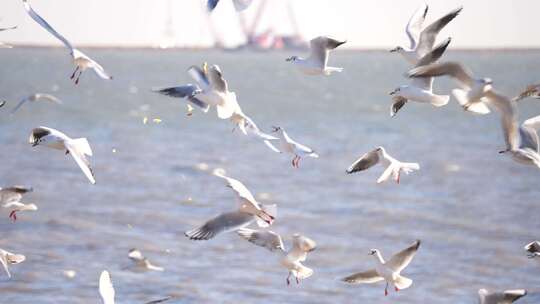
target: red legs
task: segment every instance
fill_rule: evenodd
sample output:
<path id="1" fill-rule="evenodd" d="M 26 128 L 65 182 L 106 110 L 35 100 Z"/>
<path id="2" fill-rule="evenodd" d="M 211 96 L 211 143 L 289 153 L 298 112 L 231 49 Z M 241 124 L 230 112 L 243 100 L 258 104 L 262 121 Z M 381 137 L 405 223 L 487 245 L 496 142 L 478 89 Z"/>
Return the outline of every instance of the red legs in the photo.
<path id="1" fill-rule="evenodd" d="M 398 292 L 399 292 L 400 289 L 397 287 L 395 287 L 395 291 Z"/>
<path id="2" fill-rule="evenodd" d="M 291 274 L 290 271 L 286 279 L 286 280 L 288 287 L 290 284 L 290 278 Z"/>
<path id="3" fill-rule="evenodd" d="M 386 283 L 385 292 L 385 296 L 388 296 L 388 283 Z"/>
<path id="4" fill-rule="evenodd" d="M 299 162 L 301 158 L 300 156 L 296 155 L 295 156 L 292 161 L 292 166 L 295 168 L 299 168 Z"/>
<path id="5" fill-rule="evenodd" d="M 16 210 L 14 210 L 9 214 L 9 218 L 12 219 L 13 222 L 16 222 L 17 218 L 16 214 Z"/>
<path id="6" fill-rule="evenodd" d="M 80 78 L 83 72 L 82 70 L 80 71 L 79 72 L 79 73 L 75 81 L 75 84 L 78 85 L 79 81 Z"/>
<path id="7" fill-rule="evenodd" d="M 298 277 L 295 277 L 297 285 L 301 282 L 299 280 Z"/>
<path id="8" fill-rule="evenodd" d="M 72 75 L 71 75 L 70 79 L 74 79 L 77 72 L 78 72 L 79 68 L 79 66 L 76 66 L 76 68 Z"/>
<path id="9" fill-rule="evenodd" d="M 397 178 L 398 179 L 396 180 L 398 185 L 400 182 L 400 172 L 398 172 Z"/>

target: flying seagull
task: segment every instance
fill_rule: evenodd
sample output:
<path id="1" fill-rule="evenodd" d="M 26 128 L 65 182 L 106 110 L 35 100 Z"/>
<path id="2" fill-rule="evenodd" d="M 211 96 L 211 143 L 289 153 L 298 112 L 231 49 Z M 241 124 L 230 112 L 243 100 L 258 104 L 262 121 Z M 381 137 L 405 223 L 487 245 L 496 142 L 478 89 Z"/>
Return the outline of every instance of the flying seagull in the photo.
<path id="1" fill-rule="evenodd" d="M 344 68 L 332 67 L 327 66 L 328 58 L 330 51 L 347 42 L 345 41 L 340 41 L 324 36 L 320 36 L 310 41 L 311 52 L 309 58 L 302 58 L 297 56 L 293 56 L 286 59 L 286 61 L 291 62 L 305 74 L 310 75 L 329 75 L 335 72 L 341 72 Z"/>
<path id="2" fill-rule="evenodd" d="M 108 271 L 104 270 L 101 274 L 99 280 L 99 292 L 102 299 L 103 304 L 114 304 L 115 302 L 115 292 L 114 287 L 112 283 L 111 277 Z"/>
<path id="3" fill-rule="evenodd" d="M 536 99 L 540 99 L 540 83 L 538 84 L 532 84 L 530 85 L 523 91 L 517 96 L 512 99 L 515 101 L 519 101 L 526 98 L 531 97 Z"/>
<path id="4" fill-rule="evenodd" d="M 234 231 L 247 226 L 256 221 L 260 227 L 269 227 L 274 221 L 276 213 L 276 205 L 262 205 L 257 202 L 251 193 L 240 181 L 226 176 L 218 171 L 213 174 L 226 180 L 227 184 L 236 194 L 239 205 L 238 210 L 230 212 L 223 213 L 208 221 L 201 226 L 192 230 L 185 232 L 186 237 L 192 240 L 208 240 L 214 237 L 218 234 L 224 232 Z"/>
<path id="5" fill-rule="evenodd" d="M 129 259 L 134 262 L 135 266 L 136 266 L 141 269 L 147 270 L 160 271 L 164 271 L 163 267 L 156 266 L 152 264 L 149 260 L 149 259 L 142 255 L 141 251 L 135 248 L 134 248 L 129 251 L 128 256 Z"/>
<path id="6" fill-rule="evenodd" d="M 10 272 L 8 268 L 8 265 L 14 264 L 18 264 L 24 261 L 25 261 L 26 257 L 23 255 L 19 254 L 15 254 L 2 249 L 0 249 L 0 262 L 2 265 L 9 278 L 11 278 L 11 276 Z"/>
<path id="7" fill-rule="evenodd" d="M 377 181 L 377 183 L 381 183 L 387 180 L 392 176 L 399 185 L 401 171 L 407 174 L 415 170 L 421 169 L 418 163 L 413 163 L 401 162 L 390 156 L 383 147 L 377 147 L 377 148 L 363 155 L 350 166 L 346 171 L 349 174 L 368 169 L 379 163 L 387 167 Z"/>
<path id="8" fill-rule="evenodd" d="M 485 289 L 480 289 L 478 292 L 479 296 L 480 304 L 510 304 L 514 302 L 520 298 L 525 296 L 527 293 L 527 291 L 523 289 L 512 290 L 508 290 L 501 292 L 491 292 Z"/>
<path id="9" fill-rule="evenodd" d="M 76 48 L 74 48 L 68 40 L 55 30 L 52 26 L 33 10 L 27 0 L 22 0 L 25 8 L 30 17 L 40 25 L 51 34 L 61 41 L 70 51 L 70 55 L 72 56 L 74 64 L 76 65 L 76 69 L 71 76 L 71 79 L 75 79 L 75 84 L 79 84 L 79 79 L 83 72 L 87 69 L 93 69 L 98 76 L 103 79 L 112 79 L 112 76 L 108 75 L 105 71 L 102 66 Z"/>
<path id="10" fill-rule="evenodd" d="M 2 204 L 6 204 L 12 202 L 19 202 L 22 198 L 24 194 L 34 191 L 31 187 L 17 186 L 10 186 L 12 187 L 0 188 L 0 203 Z"/>
<path id="11" fill-rule="evenodd" d="M 319 156 L 314 150 L 291 139 L 286 132 L 282 127 L 278 127 L 274 126 L 272 131 L 279 134 L 279 147 L 275 151 L 281 153 L 285 153 L 283 152 L 289 153 L 294 155 L 294 158 L 292 160 L 292 166 L 295 168 L 299 168 L 299 163 L 302 156 L 308 156 L 314 158 L 318 158 Z"/>
<path id="12" fill-rule="evenodd" d="M 406 32 L 410 42 L 410 48 L 404 48 L 399 46 L 391 50 L 390 52 L 396 52 L 400 54 L 410 63 L 415 65 L 422 58 L 432 50 L 439 32 L 460 13 L 463 8 L 461 7 L 455 9 L 426 27 L 422 29 L 423 23 L 425 20 L 428 10 L 428 6 L 425 4 L 415 12 L 409 21 L 406 27 Z"/>
<path id="13" fill-rule="evenodd" d="M 10 45 L 2 42 L 0 42 L 0 48 L 11 48 L 14 47 Z M 1 28 L 0 27 L 0 32 L 3 31 L 16 29 L 18 27 L 16 26 L 11 26 L 13 27 Z"/>
<path id="14" fill-rule="evenodd" d="M 420 245 L 420 240 L 416 240 L 412 245 L 396 254 L 387 261 L 384 260 L 379 250 L 375 249 L 370 250 L 369 255 L 376 257 L 376 264 L 375 268 L 367 271 L 356 273 L 342 279 L 345 282 L 355 284 L 366 284 L 375 283 L 381 281 L 386 281 L 385 296 L 388 296 L 388 287 L 389 285 L 393 286 L 396 292 L 407 288 L 411 286 L 413 282 L 412 280 L 401 275 L 401 272 L 407 267 L 414 257 Z"/>
<path id="15" fill-rule="evenodd" d="M 525 250 L 528 252 L 528 257 L 531 258 L 535 258 L 539 256 L 540 256 L 540 242 L 538 241 L 533 241 L 525 246 L 524 249 Z"/>
<path id="16" fill-rule="evenodd" d="M 41 93 L 35 93 L 24 98 L 19 102 L 11 112 L 11 114 L 14 114 L 23 104 L 27 102 L 31 102 L 40 101 L 40 100 L 58 104 L 62 104 L 62 101 L 53 95 Z"/>
<path id="17" fill-rule="evenodd" d="M 14 201 L 1 205 L 5 208 L 9 208 L 10 210 L 9 218 L 14 222 L 17 220 L 17 212 L 26 211 L 34 211 L 38 210 L 37 206 L 34 204 L 25 204 L 21 202 L 15 201 Z"/>
<path id="18" fill-rule="evenodd" d="M 233 0 L 233 3 L 237 12 L 238 10 L 239 12 L 245 10 L 252 2 L 252 0 Z M 209 11 L 212 12 L 215 8 L 220 0 L 208 0 L 207 5 Z"/>
<path id="19" fill-rule="evenodd" d="M 66 154 L 70 154 L 79 166 L 83 172 L 92 184 L 95 184 L 95 180 L 94 175 L 86 156 L 92 156 L 92 151 L 86 138 L 73 139 L 59 131 L 51 128 L 40 126 L 40 127 L 33 129 L 28 142 L 31 143 L 33 147 L 38 145 L 42 145 L 54 149 L 66 151 Z"/>
<path id="20" fill-rule="evenodd" d="M 493 80 L 486 78 L 473 78 L 473 76 L 469 69 L 457 62 L 446 62 L 444 63 L 436 63 L 424 66 L 417 67 L 408 72 L 408 76 L 412 78 L 423 78 L 430 77 L 449 76 L 455 79 L 461 88 L 452 90 L 454 96 L 462 107 L 467 111 L 479 114 L 486 114 L 490 112 L 489 108 L 485 105 L 485 95 L 492 87 Z"/>
<path id="21" fill-rule="evenodd" d="M 230 119 L 238 105 L 235 93 L 228 90 L 228 85 L 222 74 L 220 67 L 216 65 L 209 67 L 206 61 L 201 68 L 193 66 L 188 69 L 188 74 L 198 83 L 194 85 L 192 84 L 155 90 L 154 91 L 161 94 L 173 97 L 185 98 L 193 104 L 199 107 L 206 113 L 210 106 L 216 106 L 218 117 L 222 119 Z"/>
<path id="22" fill-rule="evenodd" d="M 288 251 L 285 250 L 281 236 L 271 231 L 261 231 L 242 228 L 237 231 L 238 235 L 254 244 L 265 248 L 273 252 L 277 251 L 280 255 L 280 264 L 288 269 L 288 275 L 286 281 L 289 286 L 291 274 L 295 279 L 298 285 L 301 280 L 309 277 L 313 274 L 313 270 L 301 264 L 307 259 L 307 253 L 308 253 L 316 249 L 316 243 L 311 239 L 299 234 L 294 234 L 292 238 L 292 248 Z"/>
<path id="23" fill-rule="evenodd" d="M 0 108 L 4 106 L 7 102 L 8 101 L 3 100 L 1 101 L 0 102 Z"/>
<path id="24" fill-rule="evenodd" d="M 515 103 L 507 97 L 491 89 L 485 94 L 490 104 L 494 105 L 500 113 L 504 139 L 506 143 L 506 149 L 499 152 L 502 153 L 509 153 L 514 161 L 522 164 L 534 166 L 540 168 L 540 150 L 539 139 L 537 131 L 540 127 L 540 115 L 527 120 L 518 128 L 517 110 Z"/>
<path id="25" fill-rule="evenodd" d="M 448 102 L 450 97 L 447 95 L 437 95 L 433 93 L 433 77 L 429 78 L 416 78 L 412 80 L 410 85 L 402 85 L 390 93 L 394 102 L 393 102 L 390 113 L 391 117 L 395 116 L 397 113 L 409 100 L 424 103 L 429 103 L 437 107 L 445 106 Z M 416 67 L 427 65 L 436 62 L 443 54 L 451 41 L 450 37 L 434 49 L 426 54 L 416 65 Z"/>

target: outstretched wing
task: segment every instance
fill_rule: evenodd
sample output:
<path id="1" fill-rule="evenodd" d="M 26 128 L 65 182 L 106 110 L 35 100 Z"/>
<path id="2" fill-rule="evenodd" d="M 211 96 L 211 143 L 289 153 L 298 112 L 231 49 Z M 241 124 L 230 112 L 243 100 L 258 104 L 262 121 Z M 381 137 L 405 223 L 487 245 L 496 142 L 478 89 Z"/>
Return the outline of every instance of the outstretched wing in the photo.
<path id="1" fill-rule="evenodd" d="M 451 21 L 461 12 L 463 8 L 459 7 L 434 22 L 424 29 L 421 33 L 419 43 L 418 41 L 417 51 L 420 56 L 424 56 L 426 54 L 431 51 L 435 43 L 438 33 Z"/>
<path id="2" fill-rule="evenodd" d="M 389 267 L 395 272 L 400 272 L 407 267 L 414 257 L 422 241 L 417 240 L 410 246 L 394 255 L 386 264 Z"/>
<path id="3" fill-rule="evenodd" d="M 428 5 L 424 4 L 420 7 L 419 7 L 411 17 L 406 27 L 406 33 L 410 41 L 410 49 L 413 50 L 415 49 L 419 41 L 423 23 L 425 20 L 428 10 Z"/>
<path id="4" fill-rule="evenodd" d="M 192 240 L 208 240 L 216 236 L 217 234 L 238 229 L 244 227 L 248 225 L 255 220 L 254 216 L 246 213 L 240 212 L 229 212 L 227 213 L 223 213 L 208 221 L 200 227 L 194 229 L 189 231 L 185 232 L 185 236 Z"/>
<path id="5" fill-rule="evenodd" d="M 101 296 L 103 303 L 104 304 L 114 304 L 115 302 L 115 292 L 110 275 L 108 271 L 104 270 L 101 274 L 100 276 L 99 283 L 99 292 Z"/>
<path id="6" fill-rule="evenodd" d="M 65 141 L 65 145 L 71 155 L 76 162 L 79 166 L 85 175 L 93 185 L 96 183 L 94 175 L 89 162 L 81 150 L 80 152 L 75 143 L 75 142 L 67 140 L 69 141 Z"/>
<path id="7" fill-rule="evenodd" d="M 346 171 L 349 174 L 365 170 L 373 166 L 379 162 L 380 160 L 378 149 L 375 149 L 363 155 L 352 164 Z"/>
<path id="8" fill-rule="evenodd" d="M 244 239 L 254 244 L 265 248 L 271 251 L 279 250 L 283 251 L 285 250 L 282 239 L 279 235 L 271 231 L 261 231 L 244 228 L 237 230 L 238 235 Z"/>
<path id="9" fill-rule="evenodd" d="M 378 274 L 375 269 L 371 269 L 371 270 L 356 273 L 346 277 L 342 279 L 342 281 L 353 284 L 366 284 L 375 283 L 384 280 L 384 278 L 378 275 Z"/>
<path id="10" fill-rule="evenodd" d="M 39 15 L 35 12 L 28 2 L 27 0 L 23 0 L 23 4 L 27 12 L 31 18 L 39 24 L 46 30 L 58 39 L 72 52 L 74 48 L 68 40 L 59 33 L 46 21 Z"/>

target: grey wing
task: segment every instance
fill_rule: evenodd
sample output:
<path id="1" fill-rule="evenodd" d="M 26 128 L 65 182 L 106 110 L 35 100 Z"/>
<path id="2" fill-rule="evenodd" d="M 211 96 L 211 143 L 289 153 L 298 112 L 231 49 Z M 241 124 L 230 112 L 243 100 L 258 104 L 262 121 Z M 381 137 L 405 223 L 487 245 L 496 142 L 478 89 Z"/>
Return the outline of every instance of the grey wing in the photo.
<path id="1" fill-rule="evenodd" d="M 188 74 L 200 85 L 201 85 L 204 90 L 208 89 L 210 85 L 210 83 L 206 73 L 200 68 L 197 66 L 191 66 L 188 70 Z"/>
<path id="2" fill-rule="evenodd" d="M 363 155 L 357 160 L 348 168 L 346 172 L 349 174 L 365 170 L 373 166 L 379 162 L 380 161 L 380 157 L 377 149 L 374 150 L 369 152 Z"/>
<path id="3" fill-rule="evenodd" d="M 17 28 L 17 26 L 11 26 L 13 27 L 4 28 L 0 28 L 0 31 L 12 30 Z"/>
<path id="4" fill-rule="evenodd" d="M 346 277 L 342 279 L 341 280 L 347 283 L 356 284 L 366 284 L 375 283 L 384 280 L 384 278 L 380 276 L 379 275 L 376 271 L 375 269 L 373 269 L 363 272 L 359 272 Z"/>
<path id="5" fill-rule="evenodd" d="M 48 94 L 45 94 L 39 93 L 37 94 L 36 95 L 37 99 L 42 99 L 59 104 L 62 104 L 62 101 L 56 97 L 52 95 Z"/>
<path id="6" fill-rule="evenodd" d="M 271 251 L 279 250 L 283 251 L 285 250 L 282 239 L 279 235 L 271 231 L 261 231 L 243 228 L 237 231 L 238 235 L 244 239 L 254 244 L 265 248 Z"/>
<path id="7" fill-rule="evenodd" d="M 529 252 L 532 253 L 540 252 L 540 242 L 536 241 L 533 241 L 525 246 L 524 249 Z"/>
<path id="8" fill-rule="evenodd" d="M 324 67 L 327 65 L 329 50 L 332 50 L 345 43 L 347 41 L 340 41 L 324 36 L 320 36 L 315 38 L 310 41 L 311 53 L 310 57 L 316 60 L 320 65 L 320 67 Z"/>
<path id="9" fill-rule="evenodd" d="M 442 63 L 436 63 L 418 67 L 414 68 L 407 73 L 408 76 L 412 78 L 423 77 L 430 77 L 449 76 L 455 78 L 460 84 L 469 88 L 473 86 L 474 81 L 472 77 L 472 73 L 464 66 L 459 63 L 455 62 L 446 62 Z"/>
<path id="10" fill-rule="evenodd" d="M 520 144 L 520 148 L 529 148 L 537 152 L 538 152 L 540 147 L 539 144 L 539 138 L 537 132 L 533 129 L 529 127 L 523 125 L 519 128 L 520 140 L 521 138 Z"/>
<path id="11" fill-rule="evenodd" d="M 527 291 L 523 289 L 520 289 L 516 290 L 507 290 L 503 292 L 503 297 L 505 302 L 506 301 L 509 303 L 511 303 L 526 295 L 527 295 Z"/>
<path id="12" fill-rule="evenodd" d="M 220 0 L 208 0 L 207 5 L 208 10 L 211 12 L 214 10 L 217 5 L 219 1 Z"/>
<path id="13" fill-rule="evenodd" d="M 22 99 L 11 111 L 10 114 L 14 114 L 21 106 L 29 100 L 28 98 L 26 98 Z"/>
<path id="14" fill-rule="evenodd" d="M 434 63 L 435 62 L 440 59 L 446 50 L 451 41 L 450 37 L 444 41 L 439 44 L 420 59 L 416 65 L 416 67 L 418 67 Z"/>
<path id="15" fill-rule="evenodd" d="M 70 42 L 53 28 L 50 24 L 34 11 L 27 1 L 28 0 L 23 0 L 23 4 L 27 12 L 33 20 L 37 22 L 39 24 L 50 33 L 58 39 L 68 48 L 69 48 L 71 52 L 74 49 Z"/>
<path id="16" fill-rule="evenodd" d="M 252 1 L 253 0 L 233 0 L 233 4 L 234 4 L 236 10 L 238 11 L 242 11 L 246 9 L 251 5 Z"/>
<path id="17" fill-rule="evenodd" d="M 414 50 L 418 43 L 422 29 L 423 21 L 424 23 L 428 10 L 428 5 L 424 4 L 420 7 L 419 7 L 411 17 L 406 27 L 406 33 L 410 41 L 410 49 Z"/>
<path id="18" fill-rule="evenodd" d="M 2 188 L 0 191 L 0 202 L 5 203 L 15 202 L 21 200 L 23 194 L 33 191 L 33 189 L 20 186 L 11 186 L 13 187 Z"/>
<path id="19" fill-rule="evenodd" d="M 216 66 L 214 66 L 209 69 L 209 75 L 210 85 L 216 90 L 220 92 L 224 92 L 228 91 L 228 85 L 226 81 L 223 77 L 221 70 Z"/>
<path id="20" fill-rule="evenodd" d="M 249 224 L 256 219 L 254 216 L 246 213 L 240 212 L 230 212 L 221 214 L 214 218 L 208 221 L 202 226 L 189 231 L 185 232 L 185 236 L 192 240 L 208 240 L 216 236 L 217 234 L 238 229 L 243 227 Z"/>
<path id="21" fill-rule="evenodd" d="M 417 52 L 422 56 L 426 54 L 432 50 L 438 34 L 441 30 L 461 12 L 463 8 L 459 7 L 434 22 L 427 27 L 421 32 L 419 41 L 417 49 Z"/>
<path id="22" fill-rule="evenodd" d="M 292 251 L 303 252 L 309 252 L 314 251 L 317 245 L 315 241 L 303 235 L 302 235 L 297 234 L 293 235 L 293 247 Z"/>
<path id="23" fill-rule="evenodd" d="M 485 94 L 490 104 L 494 105 L 500 113 L 501 117 L 501 124 L 503 129 L 503 133 L 506 144 L 507 150 L 513 150 L 519 148 L 519 138 L 517 116 L 517 110 L 514 102 L 502 95 L 501 95 L 493 90 L 489 90 Z"/>
<path id="24" fill-rule="evenodd" d="M 416 240 L 412 245 L 405 249 L 392 256 L 390 260 L 385 264 L 389 267 L 394 271 L 399 273 L 406 267 L 407 267 L 414 257 L 422 241 Z"/>
<path id="25" fill-rule="evenodd" d="M 514 101 L 518 101 L 523 99 L 529 97 L 539 98 L 540 90 L 540 84 L 532 84 L 534 85 L 530 85 L 523 91 L 517 96 L 513 98 Z"/>
<path id="26" fill-rule="evenodd" d="M 100 64 L 93 60 L 91 60 L 92 64 L 91 63 L 91 67 L 96 74 L 97 75 L 101 78 L 103 79 L 107 79 L 109 80 L 113 78 L 113 77 L 108 74 Z"/>
<path id="27" fill-rule="evenodd" d="M 155 304 L 162 303 L 166 301 L 170 300 L 174 297 L 171 296 L 170 296 L 160 299 L 147 302 L 144 304 Z"/>
<path id="28" fill-rule="evenodd" d="M 199 107 L 203 109 L 206 109 L 210 106 L 196 97 L 198 93 L 202 92 L 200 88 L 195 85 L 189 84 L 183 86 L 173 87 L 156 90 L 153 91 L 161 94 L 172 97 L 187 98 L 190 102 Z"/>

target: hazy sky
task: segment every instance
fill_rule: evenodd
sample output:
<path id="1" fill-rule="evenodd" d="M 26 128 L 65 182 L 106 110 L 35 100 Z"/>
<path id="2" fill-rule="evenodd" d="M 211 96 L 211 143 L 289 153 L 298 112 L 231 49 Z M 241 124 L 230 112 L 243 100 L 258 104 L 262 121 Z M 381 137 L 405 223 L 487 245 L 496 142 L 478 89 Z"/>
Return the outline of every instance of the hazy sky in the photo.
<path id="1" fill-rule="evenodd" d="M 157 46 L 165 39 L 167 28 L 172 29 L 176 46 L 211 46 L 217 34 L 227 45 L 234 46 L 244 40 L 238 17 L 229 0 L 222 0 L 211 17 L 207 17 L 204 0 L 29 0 L 36 11 L 75 45 Z M 410 16 L 423 1 L 413 0 L 268 0 L 268 5 L 260 20 L 258 31 L 272 27 L 276 32 L 290 33 L 293 27 L 288 17 L 287 2 L 292 2 L 300 32 L 306 39 L 325 34 L 348 40 L 348 47 L 373 48 L 392 47 L 398 44 L 406 45 L 407 41 L 404 28 Z M 425 2 L 430 5 L 427 23 L 461 5 L 465 6 L 463 12 L 443 31 L 440 40 L 451 35 L 453 47 L 540 47 L 540 26 L 538 19 L 540 0 L 434 0 Z M 25 44 L 58 45 L 58 41 L 27 16 L 21 0 L 1 0 L 0 5 L 0 26 L 19 25 L 17 30 L 0 32 L 0 41 Z M 243 14 L 250 24 L 263 0 L 253 0 L 254 4 Z M 168 28 L 167 24 L 169 19 L 173 21 Z M 213 32 L 209 24 L 213 25 Z"/>

